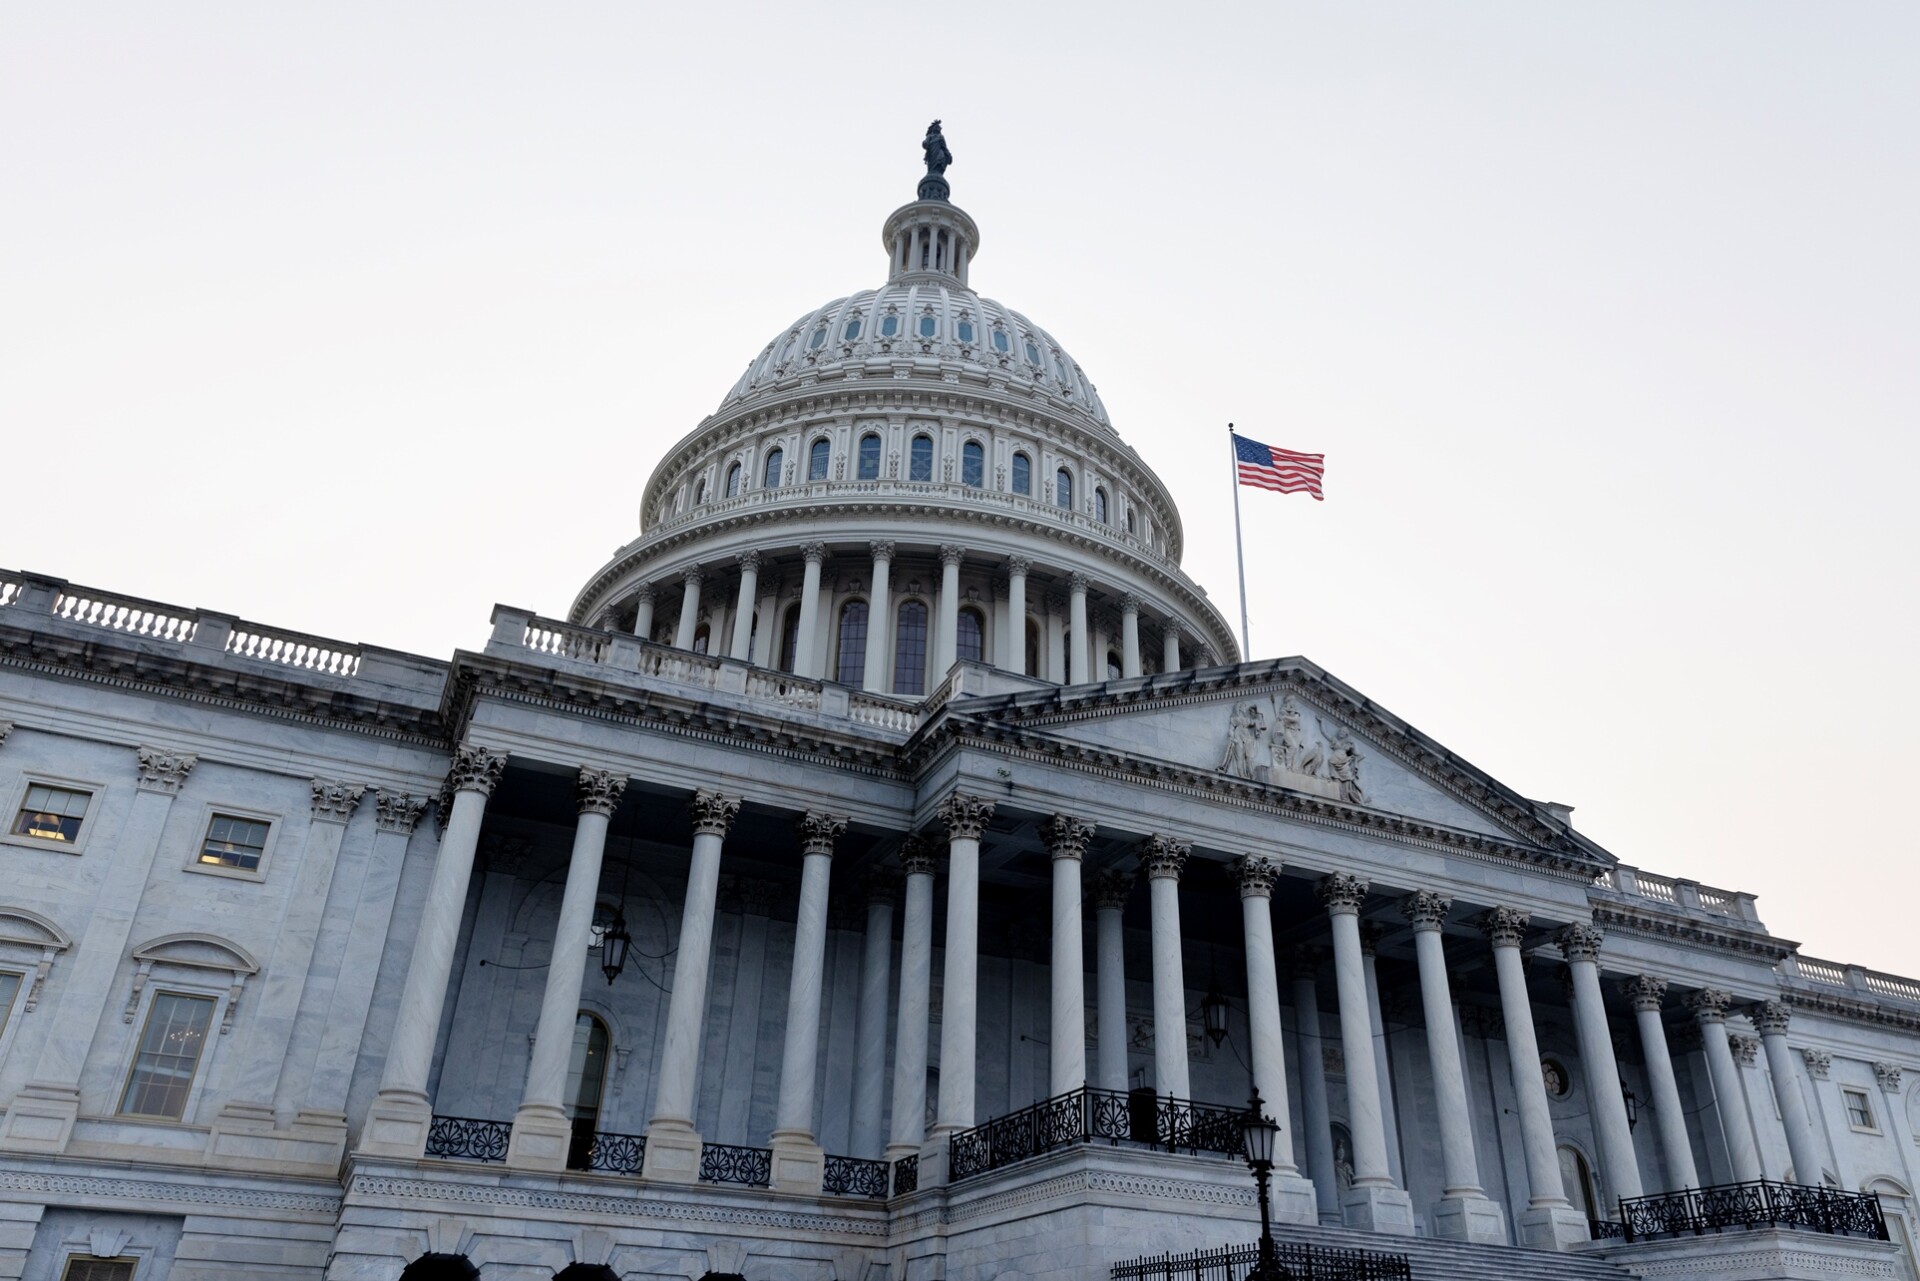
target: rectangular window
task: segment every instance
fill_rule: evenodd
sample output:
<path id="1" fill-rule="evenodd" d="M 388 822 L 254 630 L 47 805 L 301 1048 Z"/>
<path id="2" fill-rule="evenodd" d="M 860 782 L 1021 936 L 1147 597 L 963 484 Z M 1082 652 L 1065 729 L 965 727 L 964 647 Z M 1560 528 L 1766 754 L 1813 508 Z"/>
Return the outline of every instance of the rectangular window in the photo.
<path id="1" fill-rule="evenodd" d="M 10 1017 L 13 1006 L 18 996 L 23 980 L 23 975 L 17 972 L 0 971 L 0 1030 L 4 1030 Z"/>
<path id="2" fill-rule="evenodd" d="M 1872 1130 L 1876 1129 L 1868 1096 L 1864 1091 L 1848 1090 L 1842 1091 L 1850 1124 L 1853 1128 L 1863 1130 Z"/>
<path id="3" fill-rule="evenodd" d="M 61 1281 L 134 1281 L 138 1260 L 127 1256 L 111 1259 L 100 1258 L 92 1256 L 69 1255 Z"/>
<path id="4" fill-rule="evenodd" d="M 131 1073 L 118 1111 L 121 1115 L 159 1117 L 177 1121 L 182 1118 L 211 1022 L 215 1002 L 213 998 L 160 991 L 153 999 Z"/>
<path id="5" fill-rule="evenodd" d="M 12 830 L 13 834 L 66 844 L 77 843 L 91 798 L 90 792 L 35 783 L 30 785 Z"/>
<path id="6" fill-rule="evenodd" d="M 258 871 L 269 831 L 269 823 L 253 819 L 216 814 L 211 820 L 208 833 L 198 860 L 200 864 L 245 871 Z"/>

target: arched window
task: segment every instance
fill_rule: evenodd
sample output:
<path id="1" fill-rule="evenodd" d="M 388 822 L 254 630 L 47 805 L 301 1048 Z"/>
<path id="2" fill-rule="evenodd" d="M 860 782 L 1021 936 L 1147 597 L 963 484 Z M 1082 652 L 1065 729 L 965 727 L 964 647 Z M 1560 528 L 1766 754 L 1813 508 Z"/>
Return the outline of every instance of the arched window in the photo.
<path id="1" fill-rule="evenodd" d="M 809 450 L 808 481 L 820 481 L 828 478 L 831 449 L 830 441 L 824 437 L 813 442 Z"/>
<path id="2" fill-rule="evenodd" d="M 1055 496 L 1056 505 L 1071 510 L 1073 505 L 1073 482 L 1070 474 L 1066 468 L 1060 468 L 1056 473 Z"/>
<path id="3" fill-rule="evenodd" d="M 933 442 L 930 436 L 922 434 L 914 437 L 911 443 L 909 481 L 930 482 L 933 478 Z"/>
<path id="4" fill-rule="evenodd" d="M 889 338 L 898 335 L 900 323 L 898 315 L 886 315 L 880 322 L 880 337 Z"/>
<path id="5" fill-rule="evenodd" d="M 1557 1149 L 1563 1186 L 1574 1207 L 1591 1220 L 1595 1217 L 1594 1210 L 1597 1200 L 1590 1167 L 1584 1155 L 1571 1145 L 1562 1145 Z"/>
<path id="6" fill-rule="evenodd" d="M 693 643 L 692 652 L 699 654 L 705 654 L 709 652 L 711 641 L 711 630 L 709 625 L 701 622 L 696 629 Z"/>
<path id="7" fill-rule="evenodd" d="M 961 344 L 970 345 L 974 340 L 974 327 L 970 321 L 962 320 L 956 324 L 956 337 Z"/>
<path id="8" fill-rule="evenodd" d="M 740 491 L 742 472 L 741 464 L 736 462 L 728 470 L 726 477 L 724 496 L 729 499 L 737 497 Z"/>
<path id="9" fill-rule="evenodd" d="M 1010 340 L 1005 330 L 996 326 L 992 334 L 992 345 L 995 351 L 1002 354 L 1010 352 Z"/>
<path id="10" fill-rule="evenodd" d="M 1123 664 L 1120 654 L 1115 651 L 1109 650 L 1106 656 L 1106 680 L 1117 680 L 1122 678 L 1123 670 Z"/>
<path id="11" fill-rule="evenodd" d="M 591 1012 L 581 1011 L 577 1016 L 565 1091 L 572 1131 L 568 1162 L 569 1168 L 587 1169 L 593 1137 L 596 1131 L 605 1082 L 610 1040 L 606 1025 Z"/>
<path id="12" fill-rule="evenodd" d="M 925 672 L 927 652 L 928 614 L 926 605 L 920 601 L 910 600 L 902 603 L 898 609 L 895 644 L 893 693 L 918 696 L 925 694 Z"/>
<path id="13" fill-rule="evenodd" d="M 861 480 L 877 480 L 880 474 L 881 452 L 881 437 L 876 434 L 867 434 L 860 439 L 858 453 L 857 478 Z"/>
<path id="14" fill-rule="evenodd" d="M 1013 493 L 1031 497 L 1031 460 L 1025 452 L 1015 452 L 1012 458 L 1011 475 L 1011 489 Z"/>
<path id="15" fill-rule="evenodd" d="M 937 318 L 930 314 L 923 314 L 919 320 L 919 335 L 923 338 L 931 338 L 936 335 L 938 326 Z"/>
<path id="16" fill-rule="evenodd" d="M 783 617 L 780 638 L 778 669 L 789 673 L 794 672 L 799 628 L 800 607 L 797 603 L 788 607 Z"/>
<path id="17" fill-rule="evenodd" d="M 781 474 L 784 457 L 783 450 L 775 447 L 767 453 L 763 474 L 763 488 L 777 488 L 781 482 Z"/>
<path id="18" fill-rule="evenodd" d="M 1129 505 L 1125 511 L 1125 524 L 1126 532 L 1130 535 L 1137 535 L 1138 531 L 1135 510 Z"/>
<path id="19" fill-rule="evenodd" d="M 1094 513 L 1096 520 L 1103 524 L 1108 523 L 1108 505 L 1106 493 L 1103 488 L 1096 487 L 1094 494 Z"/>
<path id="20" fill-rule="evenodd" d="M 962 460 L 962 481 L 964 485 L 975 488 L 981 488 L 984 483 L 984 450 L 981 444 L 975 441 L 968 441 L 963 445 Z"/>
<path id="21" fill-rule="evenodd" d="M 960 660 L 984 661 L 984 621 L 980 612 L 973 608 L 959 610 L 957 621 L 956 644 L 956 658 Z"/>
<path id="22" fill-rule="evenodd" d="M 1025 636 L 1025 675 L 1042 676 L 1043 634 L 1040 625 L 1036 620 L 1029 618 L 1026 623 Z"/>
<path id="23" fill-rule="evenodd" d="M 847 602 L 842 608 L 838 631 L 838 655 L 835 680 L 843 684 L 858 686 L 863 682 L 868 635 L 869 611 L 867 601 L 855 600 Z"/>
<path id="24" fill-rule="evenodd" d="M 797 333 L 790 336 L 781 351 L 779 362 L 783 364 L 791 359 L 795 351 L 798 339 Z"/>
<path id="25" fill-rule="evenodd" d="M 810 350 L 816 350 L 824 345 L 827 335 L 827 327 L 823 322 L 814 332 L 808 344 Z"/>
<path id="26" fill-rule="evenodd" d="M 696 506 L 702 504 L 706 501 L 707 481 L 703 478 L 697 482 L 693 501 Z"/>
<path id="27" fill-rule="evenodd" d="M 1040 351 L 1032 340 L 1028 339 L 1024 344 L 1025 355 L 1028 363 L 1037 367 L 1042 364 Z"/>
<path id="28" fill-rule="evenodd" d="M 859 337 L 862 329 L 862 322 L 858 317 L 848 320 L 843 332 L 843 341 L 848 342 L 856 341 Z"/>

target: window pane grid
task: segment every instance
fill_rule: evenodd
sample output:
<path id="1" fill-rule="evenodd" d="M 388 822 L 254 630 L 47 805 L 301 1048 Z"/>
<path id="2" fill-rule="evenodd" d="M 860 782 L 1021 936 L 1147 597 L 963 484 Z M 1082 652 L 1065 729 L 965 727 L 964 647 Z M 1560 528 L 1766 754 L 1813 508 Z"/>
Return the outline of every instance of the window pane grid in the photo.
<path id="1" fill-rule="evenodd" d="M 984 480 L 984 450 L 978 443 L 969 442 L 963 447 L 962 464 L 962 480 L 964 485 L 975 488 L 983 487 Z"/>
<path id="2" fill-rule="evenodd" d="M 198 861 L 203 864 L 251 871 L 259 868 L 269 829 L 267 822 L 221 815 L 214 815 Z"/>
<path id="3" fill-rule="evenodd" d="M 909 601 L 899 607 L 894 662 L 894 693 L 922 696 L 925 688 L 925 666 L 927 643 L 927 609 L 921 602 Z"/>
<path id="4" fill-rule="evenodd" d="M 1031 495 L 1031 462 L 1025 453 L 1016 453 L 1013 458 L 1012 467 L 1012 489 L 1015 494 Z"/>
<path id="5" fill-rule="evenodd" d="M 917 436 L 912 440 L 911 449 L 909 480 L 921 482 L 930 482 L 933 478 L 933 442 L 929 436 Z"/>
<path id="6" fill-rule="evenodd" d="M 878 478 L 881 458 L 881 441 L 879 435 L 867 435 L 862 438 L 859 446 L 858 479 L 869 480 Z"/>
<path id="7" fill-rule="evenodd" d="M 823 439 L 814 443 L 810 449 L 808 477 L 810 481 L 824 480 L 828 478 L 831 449 L 830 443 Z"/>
<path id="8" fill-rule="evenodd" d="M 957 658 L 961 660 L 984 661 L 982 616 L 972 609 L 959 611 L 957 622 L 956 643 Z"/>
<path id="9" fill-rule="evenodd" d="M 106 1259 L 89 1256 L 74 1255 L 69 1257 L 61 1281 L 132 1281 L 136 1274 L 137 1259 L 123 1256 L 115 1259 Z"/>
<path id="10" fill-rule="evenodd" d="M 210 1024 L 214 999 L 166 992 L 157 994 L 150 1009 L 137 1056 L 118 1112 L 123 1115 L 154 1116 L 177 1120 L 182 1117 Z"/>
<path id="11" fill-rule="evenodd" d="M 777 488 L 780 484 L 783 461 L 783 451 L 777 448 L 769 452 L 766 458 L 763 473 L 763 488 Z"/>
<path id="12" fill-rule="evenodd" d="M 853 601 L 844 606 L 841 615 L 836 680 L 842 684 L 857 685 L 863 681 L 869 621 L 867 602 Z"/>
<path id="13" fill-rule="evenodd" d="M 38 784 L 28 786 L 26 797 L 12 829 L 14 834 L 63 843 L 73 843 L 78 839 L 91 796 L 89 792 Z"/>

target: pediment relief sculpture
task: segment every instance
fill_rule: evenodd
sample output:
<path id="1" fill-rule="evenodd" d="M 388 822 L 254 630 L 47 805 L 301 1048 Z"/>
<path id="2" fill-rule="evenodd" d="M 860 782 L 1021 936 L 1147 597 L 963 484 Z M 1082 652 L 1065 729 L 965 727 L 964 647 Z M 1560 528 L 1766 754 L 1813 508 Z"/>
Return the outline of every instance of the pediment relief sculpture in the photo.
<path id="1" fill-rule="evenodd" d="M 1291 693 L 1282 697 L 1271 695 L 1263 702 L 1236 702 L 1229 717 L 1225 747 L 1219 771 L 1259 782 L 1311 792 L 1348 803 L 1367 804 L 1369 799 L 1361 783 L 1361 766 L 1365 758 L 1347 727 L 1336 722 L 1332 725 L 1315 715 L 1319 741 L 1310 741 L 1299 699 Z"/>

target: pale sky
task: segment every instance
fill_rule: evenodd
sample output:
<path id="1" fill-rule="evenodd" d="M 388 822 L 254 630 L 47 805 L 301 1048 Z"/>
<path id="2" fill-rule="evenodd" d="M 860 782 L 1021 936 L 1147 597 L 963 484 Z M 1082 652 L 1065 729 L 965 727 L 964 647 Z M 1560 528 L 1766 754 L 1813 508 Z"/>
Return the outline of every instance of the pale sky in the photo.
<path id="1" fill-rule="evenodd" d="M 1170 486 L 1186 517 L 1186 569 L 1238 620 L 1224 423 L 1268 442 L 1327 454 L 1327 502 L 1245 491 L 1254 656 L 1304 654 L 1523 793 L 1576 805 L 1575 824 L 1631 865 L 1758 893 L 1761 918 L 1811 955 L 1920 975 L 1914 913 L 1920 680 L 1914 673 L 1920 390 L 1920 8 L 1909 3 L 1128 5 L 59 4 L 0 10 L 0 432 L 7 445 L 0 565 L 438 658 L 483 644 L 496 600 L 561 616 L 583 580 L 636 531 L 638 496 L 657 457 L 703 418 L 767 340 L 809 309 L 884 279 L 881 222 L 913 193 L 926 121 L 945 119 L 955 199 L 983 229 L 973 284 L 1045 325 L 1097 382 L 1117 428 Z"/>

